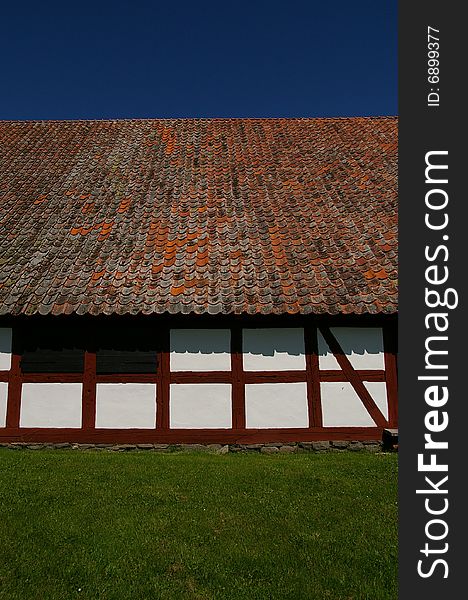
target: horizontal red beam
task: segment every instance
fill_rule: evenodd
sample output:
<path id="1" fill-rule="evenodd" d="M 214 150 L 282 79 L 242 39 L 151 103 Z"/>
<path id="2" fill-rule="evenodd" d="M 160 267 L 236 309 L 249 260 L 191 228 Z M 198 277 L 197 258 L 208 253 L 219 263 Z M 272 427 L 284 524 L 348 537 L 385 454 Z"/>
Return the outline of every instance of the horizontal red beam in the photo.
<path id="1" fill-rule="evenodd" d="M 362 381 L 377 382 L 385 382 L 385 370 L 355 370 L 355 372 Z M 321 370 L 319 376 L 320 374 L 320 381 L 326 382 L 343 381 L 349 381 L 346 377 L 343 371 L 339 370 Z"/>
<path id="2" fill-rule="evenodd" d="M 261 383 L 290 382 L 288 383 L 297 382 L 307 382 L 307 374 L 305 370 L 303 371 L 272 371 L 256 372 L 244 371 L 243 375 L 245 383 Z"/>
<path id="3" fill-rule="evenodd" d="M 22 383 L 82 383 L 84 378 L 83 373 L 22 373 L 20 376 Z"/>
<path id="4" fill-rule="evenodd" d="M 252 443 L 280 443 L 337 440 L 381 440 L 383 429 L 377 427 L 361 428 L 341 428 L 331 427 L 327 428 L 249 429 L 189 429 L 174 429 L 163 431 L 143 429 L 103 429 L 85 430 L 65 428 L 61 429 L 14 428 L 0 429 L 0 442 L 7 443 L 11 442 L 70 443 L 108 443 L 112 444 L 161 443 L 173 444 L 182 443 L 235 443 L 245 444 Z"/>
<path id="5" fill-rule="evenodd" d="M 116 374 L 96 375 L 96 383 L 156 383 L 160 380 L 160 376 L 156 374 L 147 373 L 149 374 Z"/>
<path id="6" fill-rule="evenodd" d="M 170 372 L 169 377 L 171 383 L 232 383 L 233 379 L 233 374 L 229 371 L 217 371 L 195 372 L 182 371 L 178 372 Z"/>
<path id="7" fill-rule="evenodd" d="M 214 371 L 194 372 L 183 371 L 170 373 L 170 383 L 231 383 L 234 375 L 229 371 Z M 306 371 L 243 371 L 243 377 L 246 383 L 279 382 L 296 382 L 307 381 Z M 83 374 L 77 373 L 26 373 L 21 375 L 22 383 L 62 383 L 83 382 Z M 149 374 L 109 374 L 96 376 L 97 383 L 157 383 L 161 375 L 148 373 Z M 361 380 L 373 382 L 384 382 L 386 379 L 384 370 L 355 370 Z M 326 382 L 343 381 L 348 381 L 342 370 L 321 370 L 319 373 L 320 381 Z M 0 382 L 7 382 L 9 378 L 9 371 L 0 371 Z"/>

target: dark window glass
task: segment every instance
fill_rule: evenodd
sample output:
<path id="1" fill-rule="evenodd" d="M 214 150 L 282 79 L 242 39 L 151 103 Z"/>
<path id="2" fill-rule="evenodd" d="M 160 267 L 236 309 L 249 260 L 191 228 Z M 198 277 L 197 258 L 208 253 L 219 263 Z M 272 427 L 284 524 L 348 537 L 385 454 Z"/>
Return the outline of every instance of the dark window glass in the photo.
<path id="1" fill-rule="evenodd" d="M 21 368 L 24 373 L 82 373 L 84 368 L 84 347 L 79 330 L 67 328 L 40 328 L 28 329 L 22 332 L 23 348 L 21 362 Z"/>
<path id="2" fill-rule="evenodd" d="M 52 327 L 33 327 L 21 331 L 22 351 L 21 368 L 24 373 L 82 373 L 84 369 L 84 353 L 86 349 L 96 350 L 96 368 L 98 374 L 121 374 L 156 373 L 158 347 L 157 334 L 152 327 L 109 325 L 96 324 L 96 326 L 80 328 L 75 326 L 59 325 Z"/>
<path id="3" fill-rule="evenodd" d="M 100 331 L 98 347 L 96 353 L 96 364 L 97 374 L 117 374 L 156 373 L 157 367 L 157 333 L 141 327 L 107 327 Z"/>

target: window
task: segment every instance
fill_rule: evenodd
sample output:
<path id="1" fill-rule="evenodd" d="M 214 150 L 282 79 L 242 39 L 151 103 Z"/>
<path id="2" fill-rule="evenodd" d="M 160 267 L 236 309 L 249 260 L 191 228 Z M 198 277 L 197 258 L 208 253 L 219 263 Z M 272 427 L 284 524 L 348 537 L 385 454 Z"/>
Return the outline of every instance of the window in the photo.
<path id="1" fill-rule="evenodd" d="M 23 349 L 21 363 L 21 370 L 25 373 L 82 373 L 84 366 L 84 342 L 82 332 L 77 328 L 56 328 L 36 327 L 23 332 Z"/>
<path id="2" fill-rule="evenodd" d="M 170 333 L 170 363 L 172 371 L 231 371 L 230 339 L 230 331 L 227 329 L 172 329 Z"/>
<path id="3" fill-rule="evenodd" d="M 103 327 L 99 332 L 99 343 L 96 353 L 96 366 L 97 374 L 127 374 L 156 373 L 157 367 L 157 331 L 153 331 L 140 327 L 115 327 Z"/>
<path id="4" fill-rule="evenodd" d="M 304 328 L 260 328 L 258 329 L 243 329 L 244 371 L 250 371 L 305 370 Z"/>
<path id="5" fill-rule="evenodd" d="M 12 328 L 0 328 L 0 370 L 9 370 L 11 366 L 12 337 Z"/>

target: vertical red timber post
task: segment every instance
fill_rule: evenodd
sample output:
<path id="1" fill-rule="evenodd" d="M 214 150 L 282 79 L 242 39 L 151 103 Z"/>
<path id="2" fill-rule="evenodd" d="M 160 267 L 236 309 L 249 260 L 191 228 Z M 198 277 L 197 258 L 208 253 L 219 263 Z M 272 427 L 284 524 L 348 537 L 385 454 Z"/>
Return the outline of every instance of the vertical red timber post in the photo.
<path id="1" fill-rule="evenodd" d="M 170 400 L 170 327 L 164 327 L 162 331 L 161 340 L 161 347 L 158 356 L 158 367 L 159 375 L 157 383 L 157 394 L 156 429 L 166 431 L 170 429 L 170 408 L 169 404 Z"/>
<path id="2" fill-rule="evenodd" d="M 245 391 L 243 371 L 242 342 L 242 328 L 238 326 L 231 327 L 231 359 L 232 381 L 232 427 L 234 430 L 245 429 L 246 425 L 245 408 Z"/>
<path id="3" fill-rule="evenodd" d="M 95 430 L 96 409 L 96 350 L 93 343 L 93 346 L 86 348 L 84 356 L 83 391 L 82 389 L 82 428 L 84 431 Z"/>
<path id="4" fill-rule="evenodd" d="M 21 368 L 20 364 L 21 360 L 21 354 L 19 338 L 22 333 L 18 329 L 14 327 L 12 333 L 12 348 L 11 363 L 8 386 L 8 399 L 7 404 L 6 427 L 14 429 L 19 428 L 20 422 L 20 417 L 21 395 L 22 385 Z"/>
<path id="5" fill-rule="evenodd" d="M 387 390 L 388 409 L 389 413 L 388 419 L 390 428 L 398 428 L 398 396 L 397 373 L 397 349 L 396 328 L 396 324 L 385 324 L 383 327 L 384 353 L 385 367 L 385 378 Z"/>
<path id="6" fill-rule="evenodd" d="M 323 427 L 322 416 L 319 367 L 318 351 L 317 326 L 304 326 L 306 362 L 307 391 L 309 420 L 309 428 L 319 428 Z"/>

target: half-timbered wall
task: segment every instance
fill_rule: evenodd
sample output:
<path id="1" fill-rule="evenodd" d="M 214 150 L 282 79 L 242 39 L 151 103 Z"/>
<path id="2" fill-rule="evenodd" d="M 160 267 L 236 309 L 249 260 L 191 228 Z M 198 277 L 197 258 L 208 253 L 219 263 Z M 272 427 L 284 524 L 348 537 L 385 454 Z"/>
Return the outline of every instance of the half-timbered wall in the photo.
<path id="1" fill-rule="evenodd" d="M 142 327 L 105 327 L 96 335 L 86 334 L 80 327 L 60 330 L 0 327 L 0 440 L 127 442 L 277 442 L 329 439 L 380 439 L 383 427 L 395 427 L 397 423 L 395 324 L 384 321 L 370 326 L 355 323 L 351 326 L 306 321 L 287 326 L 273 326 L 271 319 L 267 327 L 224 321 L 222 326 L 178 327 L 152 322 Z"/>

